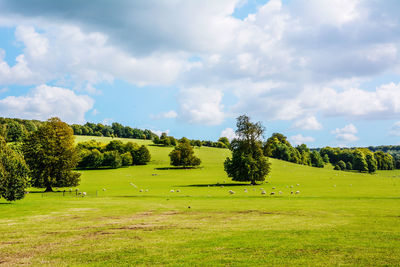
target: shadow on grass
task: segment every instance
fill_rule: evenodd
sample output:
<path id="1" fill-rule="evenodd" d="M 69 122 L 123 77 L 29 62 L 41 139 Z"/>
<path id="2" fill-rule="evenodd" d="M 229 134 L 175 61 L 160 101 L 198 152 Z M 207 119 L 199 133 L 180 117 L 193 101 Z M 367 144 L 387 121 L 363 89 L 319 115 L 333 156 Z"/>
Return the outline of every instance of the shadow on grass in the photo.
<path id="1" fill-rule="evenodd" d="M 0 201 L 0 205 L 10 205 L 14 203 L 11 202 L 3 202 L 5 203 L 1 202 Z"/>
<path id="2" fill-rule="evenodd" d="M 248 183 L 218 183 L 214 184 L 201 184 L 185 185 L 181 185 L 176 187 L 209 187 L 218 186 L 216 187 L 222 186 L 226 187 L 237 186 L 252 186 Z"/>
<path id="3" fill-rule="evenodd" d="M 204 167 L 161 167 L 159 168 L 153 168 L 156 170 L 182 170 L 197 169 L 201 169 Z"/>

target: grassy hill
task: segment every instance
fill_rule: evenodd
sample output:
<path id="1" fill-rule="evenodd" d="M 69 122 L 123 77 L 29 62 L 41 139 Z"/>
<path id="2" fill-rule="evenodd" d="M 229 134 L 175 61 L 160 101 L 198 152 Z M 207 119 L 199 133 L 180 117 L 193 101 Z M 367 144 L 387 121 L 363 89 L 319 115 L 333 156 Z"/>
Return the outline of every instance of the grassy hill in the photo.
<path id="1" fill-rule="evenodd" d="M 230 150 L 204 147 L 196 148 L 195 152 L 202 160 L 202 168 L 191 170 L 162 170 L 170 165 L 168 155 L 172 148 L 152 146 L 148 140 L 130 140 L 148 146 L 153 158 L 149 165 L 109 170 L 94 170 L 82 171 L 82 182 L 78 189 L 87 193 L 86 197 L 75 196 L 75 191 L 63 193 L 64 187 L 59 192 L 43 194 L 35 188 L 24 200 L 10 204 L 0 199 L 0 265 L 26 264 L 55 266 L 72 265 L 147 265 L 235 265 L 373 265 L 400 265 L 400 171 L 380 171 L 373 175 L 348 172 L 333 171 L 331 167 L 322 169 L 309 167 L 272 159 L 272 170 L 267 182 L 257 186 L 230 182 L 223 169 L 223 161 L 230 154 Z M 108 142 L 107 138 L 80 137 L 76 141 L 92 139 Z M 261 188 L 267 191 L 267 195 L 261 195 Z M 232 196 L 229 190 L 236 191 Z"/>

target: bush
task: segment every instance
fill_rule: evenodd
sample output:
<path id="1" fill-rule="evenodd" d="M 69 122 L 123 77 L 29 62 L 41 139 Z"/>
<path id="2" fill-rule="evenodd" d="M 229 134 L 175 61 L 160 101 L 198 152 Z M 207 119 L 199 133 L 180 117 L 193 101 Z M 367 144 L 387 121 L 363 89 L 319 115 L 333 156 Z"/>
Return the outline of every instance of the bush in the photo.
<path id="1" fill-rule="evenodd" d="M 122 166 L 122 160 L 120 154 L 116 151 L 108 151 L 104 153 L 104 158 L 102 166 L 113 168 L 118 168 Z"/>

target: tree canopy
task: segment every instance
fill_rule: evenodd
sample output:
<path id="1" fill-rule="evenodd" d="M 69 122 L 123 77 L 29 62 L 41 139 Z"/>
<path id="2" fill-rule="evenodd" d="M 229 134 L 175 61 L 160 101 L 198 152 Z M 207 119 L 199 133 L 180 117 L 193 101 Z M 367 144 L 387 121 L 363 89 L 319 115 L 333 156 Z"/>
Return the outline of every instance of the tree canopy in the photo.
<path id="1" fill-rule="evenodd" d="M 78 156 L 75 148 L 74 141 L 73 131 L 68 125 L 57 118 L 51 118 L 36 131 L 31 133 L 26 139 L 22 148 L 27 163 L 30 168 L 31 180 L 32 187 L 42 188 L 46 188 L 46 191 L 52 191 L 52 187 L 58 187 L 75 186 L 79 184 L 80 173 L 74 172 L 73 169 L 77 166 L 78 160 Z"/>
<path id="2" fill-rule="evenodd" d="M 237 138 L 233 139 L 229 148 L 232 150 L 232 159 L 228 157 L 224 163 L 224 168 L 230 178 L 235 181 L 250 181 L 253 185 L 258 181 L 264 181 L 266 176 L 270 171 L 270 164 L 267 159 L 263 154 L 261 139 L 264 131 L 264 128 L 260 122 L 254 123 L 251 122 L 248 116 L 243 115 L 237 118 L 237 128 L 236 132 Z"/>
<path id="3" fill-rule="evenodd" d="M 191 166 L 197 166 L 201 164 L 201 162 L 200 158 L 199 158 L 194 155 L 194 151 L 192 146 L 190 144 L 189 140 L 185 138 L 184 139 L 182 138 L 178 144 L 174 149 L 174 150 L 170 152 L 169 156 L 170 156 L 171 165 L 176 166 L 190 167 Z"/>
<path id="4" fill-rule="evenodd" d="M 22 156 L 8 147 L 4 139 L 0 135 L 0 197 L 1 197 L 9 201 L 13 201 L 21 199 L 25 196 L 25 190 L 28 184 L 28 176 L 29 170 Z"/>

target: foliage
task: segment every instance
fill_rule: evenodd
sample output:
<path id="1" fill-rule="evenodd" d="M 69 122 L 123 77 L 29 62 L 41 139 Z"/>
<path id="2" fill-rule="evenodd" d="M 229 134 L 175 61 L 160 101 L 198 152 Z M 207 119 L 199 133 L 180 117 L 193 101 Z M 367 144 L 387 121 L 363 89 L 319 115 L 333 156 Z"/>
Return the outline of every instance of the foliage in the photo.
<path id="1" fill-rule="evenodd" d="M 264 131 L 264 128 L 260 122 L 254 123 L 250 122 L 250 118 L 244 115 L 237 118 L 237 128 L 236 133 L 237 137 L 231 142 L 232 158 L 227 157 L 224 163 L 224 168 L 228 176 L 233 178 L 231 179 L 235 181 L 250 181 L 253 185 L 258 181 L 264 181 L 266 176 L 270 171 L 270 164 L 263 154 L 260 140 Z"/>
<path id="2" fill-rule="evenodd" d="M 121 155 L 117 152 L 119 151 L 107 151 L 104 153 L 103 166 L 107 166 L 111 168 L 118 168 L 122 166 L 122 160 Z"/>
<path id="3" fill-rule="evenodd" d="M 181 142 L 175 147 L 173 151 L 171 151 L 169 155 L 170 159 L 170 164 L 174 166 L 182 166 L 184 167 L 197 166 L 201 164 L 201 160 L 197 157 L 194 154 L 193 148 L 190 144 L 190 142 L 186 139 L 181 140 Z"/>
<path id="4" fill-rule="evenodd" d="M 74 144 L 74 138 L 72 129 L 68 125 L 57 118 L 51 118 L 36 131 L 31 133 L 24 142 L 23 147 L 24 156 L 31 172 L 31 183 L 33 187 L 46 188 L 46 191 L 52 191 L 52 187 L 56 187 L 74 186 L 78 185 L 80 173 L 71 171 L 78 165 L 78 156 Z"/>
<path id="5" fill-rule="evenodd" d="M 339 168 L 339 170 L 346 170 L 347 169 L 346 164 L 344 161 L 340 160 L 337 164 L 336 166 L 340 167 Z"/>
<path id="6" fill-rule="evenodd" d="M 0 198 L 3 198 L 9 201 L 13 201 L 21 199 L 25 196 L 25 190 L 28 185 L 28 178 L 29 170 L 22 156 L 8 147 L 4 139 L 0 136 Z"/>

